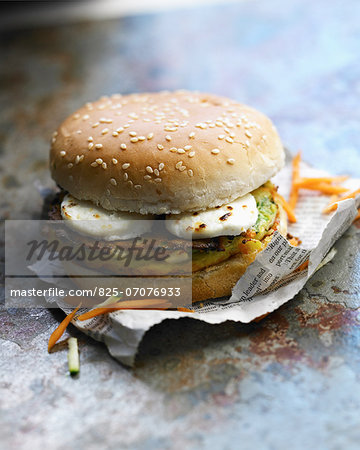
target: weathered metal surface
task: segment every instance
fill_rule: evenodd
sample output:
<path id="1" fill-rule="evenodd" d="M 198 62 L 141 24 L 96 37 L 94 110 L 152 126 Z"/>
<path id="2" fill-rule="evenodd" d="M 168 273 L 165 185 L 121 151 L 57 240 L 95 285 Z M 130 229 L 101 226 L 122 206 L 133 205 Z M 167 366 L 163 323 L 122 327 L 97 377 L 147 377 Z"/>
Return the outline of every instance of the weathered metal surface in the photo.
<path id="1" fill-rule="evenodd" d="M 336 243 L 336 258 L 316 274 L 296 298 L 258 324 L 242 325 L 231 322 L 215 326 L 189 320 L 168 321 L 152 329 L 142 343 L 134 370 L 126 369 L 111 358 L 102 344 L 90 340 L 72 328 L 68 332 L 80 338 L 81 372 L 78 379 L 69 378 L 65 352 L 47 355 L 46 340 L 63 314 L 44 310 L 5 310 L 0 313 L 1 361 L 0 384 L 0 439 L 2 448 L 54 448 L 58 449 L 133 448 L 262 448 L 266 449 L 299 448 L 356 449 L 360 440 L 360 330 L 360 226 L 358 222 Z M 43 204 L 39 190 L 52 187 L 47 168 L 48 141 L 51 133 L 65 116 L 86 101 L 107 93 L 180 88 L 198 89 L 227 95 L 258 107 L 271 116 L 289 148 L 302 148 L 306 159 L 315 165 L 334 172 L 359 176 L 360 159 L 359 108 L 359 59 L 360 37 L 358 31 L 360 4 L 354 0 L 348 2 L 302 1 L 288 2 L 276 0 L 270 3 L 263 1 L 101 22 L 9 33 L 2 37 L 0 76 L 2 88 L 0 99 L 1 217 L 30 218 L 39 216 Z"/>

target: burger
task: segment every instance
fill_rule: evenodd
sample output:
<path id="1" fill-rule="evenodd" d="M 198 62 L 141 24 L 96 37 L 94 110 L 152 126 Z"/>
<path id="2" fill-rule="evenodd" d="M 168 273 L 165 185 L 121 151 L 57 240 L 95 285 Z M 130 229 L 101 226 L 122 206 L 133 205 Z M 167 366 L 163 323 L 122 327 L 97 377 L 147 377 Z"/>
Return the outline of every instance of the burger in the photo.
<path id="1" fill-rule="evenodd" d="M 285 212 L 277 201 L 276 188 L 270 180 L 284 165 L 284 150 L 276 129 L 268 118 L 257 110 L 229 99 L 210 94 L 182 91 L 124 95 L 117 94 L 87 103 L 64 121 L 53 135 L 50 156 L 51 176 L 62 190 L 50 212 L 50 218 L 68 221 L 78 231 L 95 239 L 108 242 L 119 240 L 123 236 L 130 237 L 146 231 L 147 218 L 163 218 L 167 230 L 181 246 L 182 241 L 190 239 L 192 260 L 192 293 L 194 302 L 230 295 L 233 287 L 256 257 L 267 245 L 276 230 L 286 237 L 287 221 Z M 109 226 L 98 226 L 95 218 L 102 218 Z"/>

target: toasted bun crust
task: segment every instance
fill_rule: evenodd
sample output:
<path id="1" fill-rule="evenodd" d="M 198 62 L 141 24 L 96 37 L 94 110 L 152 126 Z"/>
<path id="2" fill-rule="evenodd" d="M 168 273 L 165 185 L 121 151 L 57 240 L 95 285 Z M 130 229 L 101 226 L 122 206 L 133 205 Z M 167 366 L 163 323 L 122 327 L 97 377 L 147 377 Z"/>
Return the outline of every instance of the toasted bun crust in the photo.
<path id="1" fill-rule="evenodd" d="M 53 136 L 50 157 L 50 165 L 53 178 L 61 187 L 79 199 L 90 200 L 106 209 L 158 214 L 197 211 L 229 202 L 257 188 L 277 173 L 284 163 L 284 151 L 277 132 L 269 119 L 254 109 L 231 100 L 213 95 L 179 91 L 173 92 L 136 94 L 124 96 L 115 95 L 87 104 L 65 120 Z"/>
<path id="2" fill-rule="evenodd" d="M 266 247 L 271 240 L 271 236 L 267 236 L 262 241 L 262 247 L 259 251 L 248 254 L 237 254 L 230 258 L 224 261 L 201 270 L 193 274 L 192 289 L 192 298 L 193 302 L 203 301 L 212 298 L 216 298 L 230 296 L 233 288 L 237 282 L 245 272 L 247 268 L 255 259 L 256 255 Z M 287 234 L 287 217 L 285 212 L 281 205 L 278 205 L 279 209 L 279 223 L 278 230 L 285 238 Z"/>

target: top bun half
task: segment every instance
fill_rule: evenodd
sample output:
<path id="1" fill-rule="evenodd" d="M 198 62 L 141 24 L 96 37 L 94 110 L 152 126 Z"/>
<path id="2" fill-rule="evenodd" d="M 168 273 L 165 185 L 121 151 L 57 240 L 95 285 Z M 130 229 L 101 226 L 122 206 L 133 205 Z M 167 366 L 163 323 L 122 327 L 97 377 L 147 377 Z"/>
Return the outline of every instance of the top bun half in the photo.
<path id="1" fill-rule="evenodd" d="M 284 164 L 284 150 L 277 132 L 271 121 L 261 113 L 254 109 L 226 98 L 200 93 L 179 91 L 173 92 L 149 93 L 103 97 L 94 103 L 88 103 L 65 120 L 53 135 L 50 159 L 52 177 L 62 188 L 80 200 L 89 200 L 109 210 L 119 210 L 149 214 L 163 214 L 202 210 L 227 203 L 257 188 L 278 172 Z"/>

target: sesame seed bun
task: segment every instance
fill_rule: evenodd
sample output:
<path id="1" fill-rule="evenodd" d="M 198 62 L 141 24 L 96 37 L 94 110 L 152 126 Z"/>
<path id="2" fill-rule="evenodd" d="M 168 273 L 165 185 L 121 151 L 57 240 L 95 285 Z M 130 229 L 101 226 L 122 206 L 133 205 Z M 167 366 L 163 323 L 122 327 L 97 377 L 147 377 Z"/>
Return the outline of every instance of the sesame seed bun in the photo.
<path id="1" fill-rule="evenodd" d="M 173 92 L 151 93 L 104 97 L 93 103 L 88 103 L 65 120 L 53 136 L 50 157 L 51 175 L 59 185 L 78 199 L 89 200 L 109 210 L 119 210 L 149 214 L 179 213 L 187 211 L 198 211 L 227 203 L 257 188 L 277 173 L 284 163 L 284 151 L 276 130 L 268 118 L 254 109 L 231 100 L 213 95 L 181 91 Z"/>

